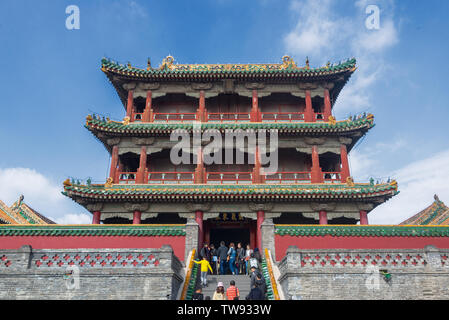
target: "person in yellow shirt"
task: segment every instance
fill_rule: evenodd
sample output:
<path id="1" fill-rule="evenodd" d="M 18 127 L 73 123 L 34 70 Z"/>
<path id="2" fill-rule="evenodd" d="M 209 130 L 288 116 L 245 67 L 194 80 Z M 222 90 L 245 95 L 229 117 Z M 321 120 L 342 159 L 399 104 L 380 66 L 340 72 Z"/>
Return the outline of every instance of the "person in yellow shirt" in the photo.
<path id="1" fill-rule="evenodd" d="M 213 271 L 209 262 L 206 258 L 207 257 L 202 257 L 204 258 L 200 261 L 195 261 L 194 259 L 194 263 L 202 265 L 201 266 L 200 272 L 201 270 L 201 282 L 204 287 L 207 286 L 207 276 L 208 270 L 210 270 L 212 274 Z"/>

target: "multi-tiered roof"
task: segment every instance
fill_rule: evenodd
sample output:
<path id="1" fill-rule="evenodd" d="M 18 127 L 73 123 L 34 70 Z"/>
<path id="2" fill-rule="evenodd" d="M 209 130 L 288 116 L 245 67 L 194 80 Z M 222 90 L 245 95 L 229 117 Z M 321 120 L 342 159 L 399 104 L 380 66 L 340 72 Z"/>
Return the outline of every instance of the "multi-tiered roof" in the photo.
<path id="1" fill-rule="evenodd" d="M 338 152 L 341 156 L 342 166 L 346 165 L 346 170 L 326 173 L 332 178 L 325 179 L 319 167 L 308 182 L 296 178 L 286 183 L 281 179 L 279 183 L 262 179 L 243 184 L 228 183 L 222 180 L 218 183 L 195 179 L 186 183 L 150 183 L 144 178 L 121 181 L 115 172 L 101 185 L 86 184 L 67 180 L 64 184 L 64 194 L 85 206 L 97 203 L 197 203 L 217 202 L 242 203 L 248 202 L 299 203 L 331 203 L 329 209 L 336 203 L 359 203 L 352 210 L 371 210 L 398 193 L 396 182 L 380 183 L 355 183 L 348 174 L 347 155 L 358 141 L 374 126 L 374 115 L 366 114 L 339 121 L 332 116 L 331 109 L 342 89 L 356 69 L 356 60 L 352 59 L 333 65 L 329 63 L 323 67 L 311 68 L 307 60 L 305 66 L 298 66 L 290 57 L 284 56 L 281 64 L 176 64 L 172 56 L 167 56 L 159 67 L 153 68 L 149 62 L 147 68 L 137 68 L 129 64 L 122 65 L 108 59 L 101 60 L 101 68 L 115 88 L 127 112 L 127 116 L 120 122 L 95 115 L 87 116 L 85 126 L 107 149 L 117 159 L 118 153 L 116 148 L 121 138 L 127 141 L 125 149 L 133 149 L 130 144 L 145 145 L 151 144 L 154 149 L 162 149 L 167 147 L 154 146 L 154 141 L 166 139 L 174 130 L 184 129 L 191 133 L 196 130 L 218 129 L 222 134 L 231 129 L 274 130 L 278 133 L 284 148 L 295 148 L 300 152 L 312 153 L 312 160 L 316 162 L 318 157 L 317 147 L 334 152 L 338 143 Z M 257 109 L 257 94 L 266 97 L 272 88 L 282 88 L 281 94 L 295 91 L 292 95 L 306 99 L 306 112 L 313 112 L 313 116 L 293 112 L 279 121 L 280 113 L 271 118 L 263 118 L 260 110 L 252 110 L 246 121 L 223 121 L 223 117 L 208 118 L 205 103 L 206 91 L 212 88 L 214 95 L 232 92 L 238 87 L 245 97 L 252 97 Z M 190 114 L 190 118 L 173 118 L 167 113 L 166 121 L 158 121 L 151 108 L 152 97 L 160 97 L 169 92 L 170 85 L 178 93 L 186 87 L 188 97 L 199 94 L 199 110 Z M 146 96 L 145 110 L 151 109 L 151 116 L 145 116 L 145 111 L 133 111 L 133 90 L 141 90 L 140 97 Z M 317 94 L 322 96 L 324 112 L 311 109 L 312 90 L 324 90 Z M 140 163 L 146 163 L 141 154 Z M 165 90 L 163 94 L 159 94 L 161 87 Z M 301 140 L 307 144 L 297 144 Z M 148 175 L 144 169 L 141 174 Z M 326 139 L 331 144 L 326 146 Z"/>

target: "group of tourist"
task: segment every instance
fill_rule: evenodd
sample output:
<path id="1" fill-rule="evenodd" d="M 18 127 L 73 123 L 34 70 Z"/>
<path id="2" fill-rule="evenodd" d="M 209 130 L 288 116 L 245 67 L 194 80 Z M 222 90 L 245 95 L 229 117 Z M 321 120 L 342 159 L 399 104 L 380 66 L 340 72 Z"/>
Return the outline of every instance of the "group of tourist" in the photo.
<path id="1" fill-rule="evenodd" d="M 249 244 L 244 249 L 240 241 L 235 248 L 235 244 L 231 242 L 228 249 L 226 246 L 224 241 L 221 241 L 220 246 L 217 250 L 213 244 L 204 244 L 203 248 L 200 251 L 199 255 L 202 260 L 203 258 L 209 262 L 211 267 L 210 273 L 224 275 L 230 272 L 232 275 L 245 274 L 249 275 L 251 266 L 254 266 L 258 269 L 262 259 L 261 255 L 258 248 L 252 250 Z"/>
<path id="2" fill-rule="evenodd" d="M 200 264 L 201 284 L 203 287 L 207 287 L 207 273 L 225 275 L 229 272 L 233 275 L 246 275 L 250 276 L 250 283 L 251 291 L 245 300 L 265 300 L 267 291 L 265 280 L 260 270 L 262 259 L 258 248 L 252 249 L 248 244 L 245 250 L 239 242 L 236 248 L 233 242 L 229 244 L 229 249 L 222 240 L 219 248 L 215 249 L 214 245 L 204 244 L 199 254 L 201 261 L 193 261 L 197 264 Z M 223 282 L 218 282 L 216 290 L 214 293 L 212 300 L 240 300 L 240 294 L 239 289 L 235 286 L 235 280 L 231 280 L 229 287 L 225 290 Z M 209 296 L 204 298 L 201 288 L 198 288 L 193 296 L 193 300 L 210 300 Z"/>

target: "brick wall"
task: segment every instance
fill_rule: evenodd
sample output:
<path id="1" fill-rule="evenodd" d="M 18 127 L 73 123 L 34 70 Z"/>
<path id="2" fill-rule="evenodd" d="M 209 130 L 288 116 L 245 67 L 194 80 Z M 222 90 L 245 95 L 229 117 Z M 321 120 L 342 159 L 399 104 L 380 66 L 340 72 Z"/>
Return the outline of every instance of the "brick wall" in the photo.
<path id="1" fill-rule="evenodd" d="M 17 250 L 0 250 L 0 299 L 156 299 L 160 300 L 175 299 L 179 288 L 183 280 L 182 265 L 170 246 L 164 246 L 159 249 L 52 249 L 48 250 L 34 249 L 29 246 L 24 246 Z"/>
<path id="2" fill-rule="evenodd" d="M 416 249 L 350 250 L 346 249 L 332 250 L 301 250 L 292 245 L 287 251 L 286 255 L 279 265 L 281 275 L 279 279 L 287 299 L 401 299 L 449 299 L 449 250 L 428 246 L 423 249 Z M 382 270 L 391 275 L 390 281 L 382 274 Z"/>

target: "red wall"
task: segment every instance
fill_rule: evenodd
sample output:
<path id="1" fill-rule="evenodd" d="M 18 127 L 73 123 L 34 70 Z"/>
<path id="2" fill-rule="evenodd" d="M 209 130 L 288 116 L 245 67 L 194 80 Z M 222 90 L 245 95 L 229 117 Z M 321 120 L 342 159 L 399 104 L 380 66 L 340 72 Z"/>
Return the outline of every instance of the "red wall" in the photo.
<path id="1" fill-rule="evenodd" d="M 285 236 L 275 235 L 275 240 L 276 260 L 279 261 L 283 259 L 289 246 L 296 246 L 301 249 L 421 249 L 428 245 L 432 245 L 438 248 L 449 249 L 449 237 L 354 237 L 339 237 L 331 236 L 311 237 Z"/>
<path id="2" fill-rule="evenodd" d="M 185 236 L 163 236 L 141 237 L 115 236 L 2 236 L 0 239 L 0 249 L 17 249 L 24 245 L 30 245 L 34 248 L 39 249 L 76 249 L 80 248 L 87 249 L 100 249 L 113 248 L 120 249 L 124 248 L 135 249 L 159 248 L 168 243 L 173 249 L 176 256 L 182 261 L 184 260 L 185 240 Z"/>

